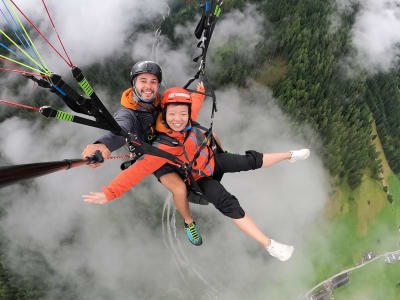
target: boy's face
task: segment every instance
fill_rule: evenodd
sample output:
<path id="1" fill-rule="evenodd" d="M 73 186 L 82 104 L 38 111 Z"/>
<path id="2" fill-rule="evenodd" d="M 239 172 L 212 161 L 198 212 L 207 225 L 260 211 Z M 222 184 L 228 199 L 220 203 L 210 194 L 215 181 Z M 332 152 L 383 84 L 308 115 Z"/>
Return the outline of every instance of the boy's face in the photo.
<path id="1" fill-rule="evenodd" d="M 158 79 L 156 75 L 148 73 L 144 73 L 137 76 L 135 85 L 136 89 L 140 94 L 141 97 L 146 100 L 151 100 L 156 94 L 158 90 Z"/>
<path id="2" fill-rule="evenodd" d="M 188 123 L 189 119 L 189 110 L 188 105 L 184 104 L 169 104 L 166 109 L 166 121 L 168 125 L 172 130 L 177 131 L 181 131 L 185 128 Z"/>

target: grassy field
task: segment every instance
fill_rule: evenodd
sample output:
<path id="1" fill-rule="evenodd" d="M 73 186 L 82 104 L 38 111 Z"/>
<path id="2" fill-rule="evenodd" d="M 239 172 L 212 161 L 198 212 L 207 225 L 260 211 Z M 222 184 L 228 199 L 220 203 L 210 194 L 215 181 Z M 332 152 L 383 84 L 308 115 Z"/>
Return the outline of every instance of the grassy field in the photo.
<path id="1" fill-rule="evenodd" d="M 323 232 L 325 244 L 322 248 L 320 240 L 311 240 L 309 250 L 312 254 L 311 260 L 316 271 L 314 280 L 310 283 L 310 287 L 345 269 L 352 267 L 361 261 L 362 256 L 369 251 L 374 251 L 379 254 L 400 249 L 400 179 L 393 174 L 384 157 L 379 139 L 377 137 L 374 142 L 383 162 L 383 176 L 382 181 L 376 181 L 364 176 L 361 186 L 352 191 L 345 182 L 340 185 L 326 208 L 325 217 L 327 221 L 318 228 Z M 351 273 L 349 283 L 335 290 L 333 296 L 337 299 L 353 299 L 400 300 L 400 262 L 389 265 L 385 263 L 383 258 Z M 326 263 L 326 259 L 321 259 L 322 253 L 314 249 L 329 249 L 329 260 L 335 262 L 331 264 Z M 388 193 L 394 198 L 392 203 L 388 202 L 387 194 L 382 188 L 388 185 Z"/>
<path id="2" fill-rule="evenodd" d="M 400 226 L 400 179 L 394 175 L 392 175 L 394 174 L 390 175 L 388 179 L 389 183 L 389 192 L 393 197 L 393 202 L 392 206 L 394 211 L 395 218 L 397 222 L 397 225 Z"/>
<path id="3" fill-rule="evenodd" d="M 400 222 L 400 180 L 392 174 L 389 178 L 389 190 L 394 200 L 391 205 L 388 201 L 380 183 L 372 180 L 366 179 L 360 188 L 351 191 L 344 185 L 340 187 L 339 193 L 341 197 L 331 201 L 337 202 L 331 209 L 336 208 L 335 214 L 331 212 L 329 220 L 321 225 L 311 241 L 305 253 L 312 253 L 310 258 L 314 269 L 314 280 L 309 282 L 311 287 L 339 272 L 357 265 L 365 253 L 373 251 L 379 254 L 400 249 L 400 233 L 398 229 Z M 400 300 L 400 262 L 390 265 L 386 264 L 382 258 L 368 265 L 355 271 L 350 274 L 350 282 L 334 291 L 334 299 L 355 299 Z M 323 231 L 323 239 L 315 238 L 319 233 L 320 237 Z M 367 200 L 371 201 L 369 206 Z M 348 200 L 351 196 L 353 200 Z"/>
<path id="4" fill-rule="evenodd" d="M 383 184 L 386 186 L 390 185 L 389 184 L 388 179 L 391 174 L 393 174 L 393 173 L 388 163 L 385 155 L 383 149 L 382 144 L 376 130 L 376 125 L 374 120 L 372 123 L 372 135 L 376 135 L 378 137 L 373 140 L 374 146 L 375 144 L 376 151 L 380 153 L 379 160 L 380 158 L 382 162 L 383 178 Z"/>
<path id="5" fill-rule="evenodd" d="M 270 85 L 274 82 L 285 77 L 287 72 L 287 66 L 285 61 L 281 57 L 277 56 L 277 57 L 270 58 L 269 63 L 261 68 L 260 67 L 261 72 L 257 75 L 256 80 L 260 83 L 264 85 Z"/>

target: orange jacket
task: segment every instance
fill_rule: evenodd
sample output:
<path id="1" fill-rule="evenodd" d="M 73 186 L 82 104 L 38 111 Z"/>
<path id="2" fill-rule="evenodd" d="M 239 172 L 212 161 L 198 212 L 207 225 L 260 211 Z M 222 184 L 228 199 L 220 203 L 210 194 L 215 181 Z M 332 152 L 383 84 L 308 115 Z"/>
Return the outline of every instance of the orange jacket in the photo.
<path id="1" fill-rule="evenodd" d="M 121 197 L 123 193 L 130 189 L 144 178 L 157 170 L 165 164 L 174 164 L 165 158 L 145 154 L 130 167 L 119 174 L 107 187 L 105 185 L 102 189 L 106 196 L 108 201 Z M 191 161 L 205 137 L 203 133 L 197 128 L 189 126 L 182 132 L 173 131 L 165 126 L 160 114 L 156 124 L 156 131 L 164 133 L 176 139 L 183 145 L 177 146 L 171 146 L 156 142 L 152 145 L 158 148 L 170 153 L 176 156 L 183 161 L 187 163 Z M 215 164 L 211 148 L 207 146 L 203 149 L 193 165 L 196 171 L 192 173 L 195 180 L 205 176 L 212 176 Z M 192 96 L 193 101 L 192 106 L 191 119 L 195 122 L 205 97 L 206 96 L 194 93 Z M 199 92 L 204 92 L 204 89 L 200 89 Z"/>
<path id="2" fill-rule="evenodd" d="M 121 105 L 127 108 L 134 110 L 136 110 L 143 106 L 140 105 L 140 103 L 137 103 L 133 100 L 132 96 L 133 92 L 133 88 L 128 88 L 122 93 L 121 98 Z M 157 96 L 153 104 L 155 106 L 153 107 L 157 107 L 160 103 L 161 94 L 157 94 Z"/>

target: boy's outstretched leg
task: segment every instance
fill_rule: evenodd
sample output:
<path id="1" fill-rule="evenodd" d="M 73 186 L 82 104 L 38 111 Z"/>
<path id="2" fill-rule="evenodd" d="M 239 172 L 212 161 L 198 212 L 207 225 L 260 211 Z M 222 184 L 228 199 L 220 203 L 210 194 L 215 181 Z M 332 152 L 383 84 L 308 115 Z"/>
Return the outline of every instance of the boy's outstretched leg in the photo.
<path id="1" fill-rule="evenodd" d="M 287 261 L 292 255 L 294 251 L 294 247 L 290 245 L 281 244 L 269 238 L 265 235 L 248 215 L 246 215 L 242 218 L 238 219 L 232 219 L 235 224 L 245 233 L 250 237 L 262 244 L 269 253 L 272 256 L 282 261 Z"/>
<path id="2" fill-rule="evenodd" d="M 289 152 L 271 153 L 263 153 L 263 161 L 262 168 L 265 168 L 271 166 L 284 160 L 288 160 L 289 162 L 293 163 L 299 160 L 303 160 L 307 159 L 310 155 L 310 150 L 308 149 L 301 149 L 299 150 L 294 150 Z"/>
<path id="3" fill-rule="evenodd" d="M 305 160 L 309 158 L 310 154 L 310 150 L 308 149 L 302 149 L 298 150 L 290 151 L 291 155 L 289 162 L 293 163 L 299 160 Z"/>
<path id="4" fill-rule="evenodd" d="M 181 177 L 176 173 L 168 173 L 160 177 L 161 183 L 172 193 L 174 202 L 176 208 L 183 218 L 185 223 L 185 231 L 187 235 L 190 242 L 195 245 L 198 246 L 202 244 L 202 238 L 199 231 L 197 226 L 190 214 L 189 204 L 187 198 L 187 188 Z"/>
<path id="5" fill-rule="evenodd" d="M 282 161 L 287 160 L 293 163 L 299 160 L 303 160 L 307 159 L 310 155 L 310 149 L 301 149 L 299 150 L 294 150 L 289 152 L 269 153 L 262 153 L 252 150 L 246 151 L 245 155 L 234 154 L 226 153 L 219 153 L 215 154 L 215 159 L 216 165 L 215 170 L 215 174 L 233 173 L 237 172 L 253 170 L 261 168 L 266 168 L 276 164 Z"/>
<path id="6" fill-rule="evenodd" d="M 285 244 L 279 243 L 272 239 L 270 239 L 270 244 L 264 248 L 269 252 L 269 254 L 272 256 L 277 258 L 282 261 L 287 261 L 292 255 L 294 251 L 294 246 Z"/>

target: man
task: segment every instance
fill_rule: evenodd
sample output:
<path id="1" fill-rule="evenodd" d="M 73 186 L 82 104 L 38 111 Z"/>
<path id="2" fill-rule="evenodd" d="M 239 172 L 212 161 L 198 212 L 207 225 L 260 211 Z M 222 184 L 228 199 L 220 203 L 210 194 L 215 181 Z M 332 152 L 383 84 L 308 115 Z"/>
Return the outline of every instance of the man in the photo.
<path id="1" fill-rule="evenodd" d="M 157 63 L 150 61 L 140 61 L 133 66 L 130 75 L 132 87 L 124 91 L 121 98 L 121 107 L 115 115 L 115 119 L 120 126 L 130 133 L 137 135 L 140 140 L 151 143 L 155 138 L 154 126 L 159 113 L 159 106 L 161 97 L 159 93 L 160 86 L 162 79 L 162 71 L 160 67 Z M 158 180 L 172 193 L 175 206 L 184 219 L 186 232 L 190 242 L 195 245 L 202 245 L 202 239 L 195 222 L 191 216 L 187 199 L 187 191 L 185 183 L 172 167 L 165 165 L 154 173 Z M 104 158 L 109 157 L 111 153 L 123 146 L 126 142 L 124 138 L 109 132 L 97 140 L 92 144 L 87 145 L 82 154 L 83 158 L 93 155 L 97 149 L 101 152 Z M 95 168 L 101 165 L 100 163 L 88 165 Z"/>

